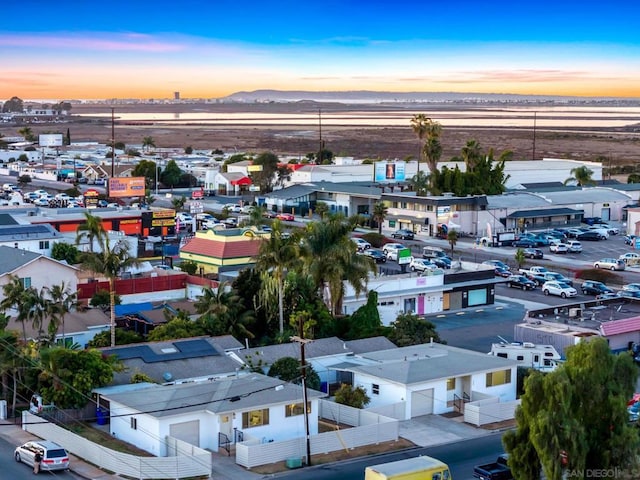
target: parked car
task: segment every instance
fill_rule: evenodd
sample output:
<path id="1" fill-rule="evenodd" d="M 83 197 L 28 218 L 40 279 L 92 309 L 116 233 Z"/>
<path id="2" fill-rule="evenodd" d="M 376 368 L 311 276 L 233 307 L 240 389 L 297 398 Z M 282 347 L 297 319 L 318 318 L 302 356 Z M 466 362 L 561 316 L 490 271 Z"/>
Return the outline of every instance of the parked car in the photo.
<path id="1" fill-rule="evenodd" d="M 575 237 L 579 241 L 598 241 L 606 239 L 607 238 L 600 233 L 596 231 L 586 231 Z"/>
<path id="2" fill-rule="evenodd" d="M 499 277 L 506 278 L 512 275 L 512 273 L 508 268 L 504 268 L 499 266 L 495 266 L 494 269 L 494 275 Z"/>
<path id="3" fill-rule="evenodd" d="M 639 254 L 635 252 L 629 252 L 619 255 L 619 259 L 623 261 L 626 265 L 632 264 L 636 264 L 640 263 L 640 254 Z"/>
<path id="4" fill-rule="evenodd" d="M 638 237 L 635 235 L 626 235 L 624 238 L 624 243 L 627 245 L 634 245 L 635 241 L 635 239 Z"/>
<path id="5" fill-rule="evenodd" d="M 264 210 L 262 215 L 264 216 L 262 217 L 273 219 L 277 217 L 277 213 L 269 210 Z"/>
<path id="6" fill-rule="evenodd" d="M 185 223 L 192 222 L 193 218 L 190 214 L 182 212 L 179 212 L 176 216 L 176 220 L 183 224 Z"/>
<path id="7" fill-rule="evenodd" d="M 226 204 L 223 206 L 223 210 L 225 210 L 225 209 L 229 212 L 237 213 L 241 213 L 241 211 L 242 207 L 238 204 Z"/>
<path id="8" fill-rule="evenodd" d="M 21 462 L 33 466 L 36 453 L 39 452 L 42 458 L 40 465 L 40 471 L 50 471 L 69 470 L 70 461 L 68 452 L 61 446 L 51 441 L 41 440 L 36 441 L 30 441 L 17 447 L 14 452 L 14 458 L 16 462 Z"/>
<path id="9" fill-rule="evenodd" d="M 570 253 L 581 253 L 582 251 L 582 245 L 579 241 L 575 240 L 567 240 L 566 244 L 567 244 L 569 254 Z"/>
<path id="10" fill-rule="evenodd" d="M 601 229 L 606 229 L 609 234 L 611 235 L 615 235 L 619 234 L 619 228 L 615 227 L 605 223 L 601 223 L 596 225 L 592 227 L 603 228 Z"/>
<path id="11" fill-rule="evenodd" d="M 236 217 L 229 217 L 221 221 L 227 228 L 233 228 L 238 226 L 238 221 Z"/>
<path id="12" fill-rule="evenodd" d="M 580 235 L 586 231 L 580 228 L 571 228 L 566 230 L 565 235 L 569 238 L 575 238 L 579 235 Z"/>
<path id="13" fill-rule="evenodd" d="M 556 281 L 548 281 L 543 284 L 542 290 L 545 295 L 554 295 L 559 296 L 563 298 L 571 297 L 575 297 L 577 294 L 577 290 L 574 288 L 564 283 Z"/>
<path id="14" fill-rule="evenodd" d="M 538 242 L 528 238 L 521 238 L 515 241 L 511 244 L 515 247 L 520 248 L 534 248 L 539 246 Z"/>
<path id="15" fill-rule="evenodd" d="M 512 275 L 508 277 L 507 285 L 511 288 L 519 288 L 523 290 L 532 290 L 536 288 L 536 283 L 523 275 Z"/>
<path id="16" fill-rule="evenodd" d="M 554 242 L 550 242 L 549 250 L 554 253 L 560 254 L 564 254 L 568 253 L 568 248 L 567 244 L 559 242 L 553 241 Z"/>
<path id="17" fill-rule="evenodd" d="M 385 263 L 387 260 L 386 255 L 380 250 L 370 248 L 363 251 L 360 253 L 363 255 L 373 259 L 376 263 Z"/>
<path id="18" fill-rule="evenodd" d="M 412 258 L 411 263 L 410 261 L 409 268 L 413 271 L 418 271 L 423 272 L 429 270 L 435 270 L 439 268 L 433 263 L 426 259 L 420 258 Z"/>
<path id="19" fill-rule="evenodd" d="M 245 205 L 241 207 L 240 212 L 241 213 L 246 214 L 250 214 L 256 207 L 253 205 Z"/>
<path id="20" fill-rule="evenodd" d="M 430 261 L 440 268 L 446 269 L 450 269 L 452 265 L 452 261 L 449 257 L 443 256 L 441 257 L 436 257 L 430 258 Z"/>
<path id="21" fill-rule="evenodd" d="M 403 249 L 406 248 L 403 244 L 399 243 L 387 243 L 382 247 L 382 251 L 386 254 L 393 250 Z"/>
<path id="22" fill-rule="evenodd" d="M 621 290 L 616 293 L 617 298 L 640 298 L 640 290 Z"/>
<path id="23" fill-rule="evenodd" d="M 37 206 L 44 207 L 48 207 L 49 205 L 49 201 L 45 199 L 41 198 L 36 198 L 32 203 Z"/>
<path id="24" fill-rule="evenodd" d="M 392 233 L 391 237 L 406 240 L 413 240 L 414 238 L 414 232 L 410 230 L 406 229 L 399 229 Z"/>
<path id="25" fill-rule="evenodd" d="M 582 219 L 582 223 L 584 223 L 588 225 L 592 225 L 596 224 L 601 223 L 602 220 L 601 217 L 586 217 Z"/>
<path id="26" fill-rule="evenodd" d="M 523 251 L 525 258 L 538 259 L 542 259 L 544 258 L 544 254 L 542 250 L 535 248 L 525 248 Z"/>
<path id="27" fill-rule="evenodd" d="M 581 290 L 584 295 L 596 295 L 594 296 L 603 295 L 609 293 L 613 293 L 613 290 L 605 285 L 604 283 L 598 281 L 586 280 L 581 284 Z"/>
<path id="28" fill-rule="evenodd" d="M 625 263 L 622 259 L 609 258 L 605 258 L 594 262 L 593 266 L 598 269 L 600 268 L 604 269 L 615 270 L 625 270 Z"/>
<path id="29" fill-rule="evenodd" d="M 276 218 L 282 221 L 294 221 L 294 215 L 289 213 L 280 213 L 276 215 Z"/>
<path id="30" fill-rule="evenodd" d="M 640 283 L 631 283 L 623 285 L 622 289 L 628 291 L 640 291 Z"/>
<path id="31" fill-rule="evenodd" d="M 358 251 L 366 250 L 371 248 L 371 244 L 367 241 L 361 238 L 357 237 L 353 237 L 351 240 L 355 243 L 356 246 Z"/>
<path id="32" fill-rule="evenodd" d="M 490 265 L 496 267 L 500 267 L 504 269 L 509 269 L 509 266 L 500 260 L 493 259 L 491 260 L 487 260 L 482 262 L 482 264 L 486 265 Z"/>
<path id="33" fill-rule="evenodd" d="M 604 239 L 608 239 L 610 234 L 609 235 L 609 231 L 605 228 L 602 228 L 601 229 L 599 225 L 593 225 L 595 226 L 588 227 L 587 232 L 593 231 L 599 233 L 602 237 Z"/>

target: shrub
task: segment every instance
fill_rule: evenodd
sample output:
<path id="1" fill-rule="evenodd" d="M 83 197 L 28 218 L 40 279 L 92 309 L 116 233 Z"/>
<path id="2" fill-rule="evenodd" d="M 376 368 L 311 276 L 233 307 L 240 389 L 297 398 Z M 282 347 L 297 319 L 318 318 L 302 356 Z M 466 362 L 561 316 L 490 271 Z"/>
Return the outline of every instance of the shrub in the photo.
<path id="1" fill-rule="evenodd" d="M 387 240 L 384 235 L 379 234 L 376 232 L 370 232 L 361 236 L 361 238 L 369 242 L 374 248 L 378 248 L 382 247 Z"/>
<path id="2" fill-rule="evenodd" d="M 616 284 L 620 285 L 624 283 L 623 279 L 620 275 L 610 271 L 601 269 L 590 268 L 577 271 L 575 274 L 575 279 L 600 281 L 606 284 Z"/>

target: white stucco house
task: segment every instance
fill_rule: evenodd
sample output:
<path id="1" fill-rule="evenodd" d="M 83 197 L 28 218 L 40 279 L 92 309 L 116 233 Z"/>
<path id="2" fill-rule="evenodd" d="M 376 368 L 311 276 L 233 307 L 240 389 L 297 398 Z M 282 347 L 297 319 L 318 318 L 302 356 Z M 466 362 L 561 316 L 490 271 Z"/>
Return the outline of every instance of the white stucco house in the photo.
<path id="1" fill-rule="evenodd" d="M 107 402 L 110 415 L 110 431 L 113 436 L 137 446 L 156 456 L 167 456 L 165 437 L 171 436 L 202 448 L 216 451 L 220 447 L 219 436 L 233 440 L 240 432 L 245 439 L 252 437 L 267 442 L 303 437 L 305 433 L 304 420 L 303 395 L 301 387 L 278 379 L 255 373 L 241 377 L 173 385 L 156 385 L 136 390 L 110 394 L 102 388 L 101 405 Z M 318 399 L 326 394 L 308 389 L 308 408 L 309 430 L 311 435 L 318 434 Z"/>
<path id="2" fill-rule="evenodd" d="M 63 235 L 52 227 L 50 224 L 19 224 L 0 225 L 0 245 L 29 251 L 42 254 L 47 256 L 51 256 L 51 252 L 54 244 L 63 239 Z"/>
<path id="3" fill-rule="evenodd" d="M 404 402 L 404 420 L 427 414 L 441 414 L 454 411 L 454 401 L 459 399 L 463 402 L 495 397 L 501 402 L 513 402 L 516 398 L 517 362 L 472 351 L 435 343 L 419 345 L 361 354 L 332 367 L 340 372 L 344 382 L 350 378 L 351 385 L 364 387 L 371 400 L 368 408 L 382 407 Z"/>

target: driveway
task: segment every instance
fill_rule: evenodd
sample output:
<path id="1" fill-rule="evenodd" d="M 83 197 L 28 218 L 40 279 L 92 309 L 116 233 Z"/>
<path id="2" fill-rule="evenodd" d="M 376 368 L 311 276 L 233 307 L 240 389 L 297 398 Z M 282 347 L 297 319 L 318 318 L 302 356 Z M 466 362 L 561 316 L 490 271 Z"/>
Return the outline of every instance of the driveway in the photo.
<path id="1" fill-rule="evenodd" d="M 494 431 L 476 427 L 462 422 L 463 416 L 459 416 L 452 418 L 447 418 L 441 415 L 423 415 L 425 416 L 415 417 L 411 420 L 401 421 L 399 427 L 399 436 L 408 440 L 419 446 L 425 447 L 449 443 L 492 434 Z"/>

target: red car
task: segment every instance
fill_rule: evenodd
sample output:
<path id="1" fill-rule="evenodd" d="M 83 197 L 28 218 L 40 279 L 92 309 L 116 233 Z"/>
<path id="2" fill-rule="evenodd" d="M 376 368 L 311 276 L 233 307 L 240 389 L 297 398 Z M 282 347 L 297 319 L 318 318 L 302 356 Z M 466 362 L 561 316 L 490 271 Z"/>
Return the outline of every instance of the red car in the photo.
<path id="1" fill-rule="evenodd" d="M 294 216 L 293 214 L 285 213 L 280 213 L 275 217 L 278 219 L 284 221 L 294 221 Z"/>

